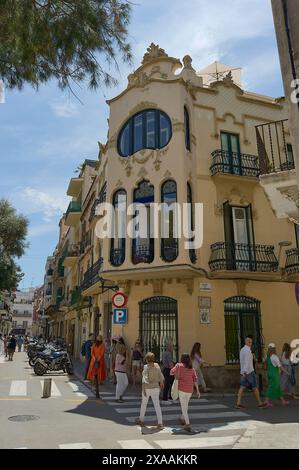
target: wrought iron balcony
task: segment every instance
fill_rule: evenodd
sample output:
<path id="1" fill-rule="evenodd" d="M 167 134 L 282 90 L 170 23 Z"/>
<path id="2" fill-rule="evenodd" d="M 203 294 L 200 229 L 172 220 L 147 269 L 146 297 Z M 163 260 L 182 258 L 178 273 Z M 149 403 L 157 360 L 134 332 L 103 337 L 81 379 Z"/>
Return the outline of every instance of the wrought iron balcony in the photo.
<path id="1" fill-rule="evenodd" d="M 285 270 L 286 274 L 290 275 L 294 274 L 298 275 L 299 273 L 299 250 L 298 248 L 294 248 L 292 249 L 286 250 L 286 259 Z"/>
<path id="2" fill-rule="evenodd" d="M 153 261 L 154 257 L 154 240 L 150 240 L 150 246 L 142 246 L 142 245 L 135 247 L 132 258 L 133 264 L 146 263 L 150 263 Z"/>
<path id="3" fill-rule="evenodd" d="M 289 133 L 287 129 L 288 125 L 288 119 L 279 121 L 271 122 L 256 126 L 256 131 L 257 145 L 261 171 L 261 175 L 289 170 L 295 169 L 293 152 L 291 143 L 287 141 L 289 137 Z"/>
<path id="4" fill-rule="evenodd" d="M 96 209 L 98 205 L 104 202 L 106 202 L 107 190 L 107 183 L 105 183 L 101 189 L 97 199 L 96 198 L 94 202 L 92 205 L 90 213 L 89 221 L 90 221 L 95 217 L 96 213 Z"/>
<path id="5" fill-rule="evenodd" d="M 94 264 L 85 272 L 83 281 L 81 285 L 81 287 L 82 291 L 87 289 L 97 282 L 99 279 L 99 274 L 102 270 L 103 266 L 103 258 L 99 258 L 99 260 Z"/>
<path id="6" fill-rule="evenodd" d="M 176 239 L 162 239 L 162 259 L 167 262 L 171 262 L 175 260 L 177 258 L 178 254 L 178 240 Z"/>
<path id="7" fill-rule="evenodd" d="M 260 173 L 259 161 L 257 156 L 235 152 L 230 152 L 222 150 L 215 150 L 212 154 L 212 164 L 210 168 L 211 175 L 213 176 L 218 173 L 230 174 L 235 175 L 251 177 L 258 177 Z"/>
<path id="8" fill-rule="evenodd" d="M 114 266 L 119 266 L 124 263 L 125 257 L 125 249 L 121 248 L 110 249 L 110 263 Z"/>
<path id="9" fill-rule="evenodd" d="M 217 242 L 211 246 L 211 254 L 209 264 L 211 271 L 225 270 L 242 271 L 265 272 L 276 272 L 278 269 L 278 261 L 274 252 L 274 246 L 268 245 L 233 244 L 222 242 Z"/>

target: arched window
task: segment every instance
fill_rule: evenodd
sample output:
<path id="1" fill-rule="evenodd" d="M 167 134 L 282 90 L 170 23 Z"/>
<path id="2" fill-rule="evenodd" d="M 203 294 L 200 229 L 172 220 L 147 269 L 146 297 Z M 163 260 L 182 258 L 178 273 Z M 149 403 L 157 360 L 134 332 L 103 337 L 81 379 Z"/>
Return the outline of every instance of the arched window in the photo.
<path id="1" fill-rule="evenodd" d="M 190 183 L 187 183 L 187 195 L 188 211 L 189 227 L 190 231 L 194 231 L 193 206 L 192 193 L 192 191 Z M 189 250 L 189 256 L 190 260 L 192 263 L 196 263 L 196 253 L 195 249 L 191 248 Z M 193 241 L 193 237 L 192 239 L 191 237 L 189 241 Z"/>
<path id="2" fill-rule="evenodd" d="M 225 337 L 226 343 L 225 347 L 226 353 L 226 359 L 229 364 L 239 363 L 239 351 L 244 345 L 246 336 L 252 335 L 253 339 L 253 345 L 252 349 L 259 361 L 262 359 L 262 333 L 260 307 L 260 301 L 251 297 L 241 296 L 237 296 L 226 299 L 224 302 L 225 326 Z"/>
<path id="3" fill-rule="evenodd" d="M 126 192 L 123 188 L 114 193 L 113 199 L 114 213 L 114 217 L 112 221 L 112 235 L 110 253 L 110 263 L 115 266 L 119 266 L 123 263 L 125 259 L 126 241 L 126 215 L 127 197 Z"/>
<path id="4" fill-rule="evenodd" d="M 149 109 L 136 114 L 129 119 L 124 125 L 119 133 L 118 142 L 118 151 L 121 156 L 126 157 L 146 148 L 153 149 L 164 148 L 169 142 L 172 135 L 172 130 L 170 118 L 162 111 L 158 110 Z"/>
<path id="5" fill-rule="evenodd" d="M 186 149 L 190 151 L 191 150 L 190 135 L 190 122 L 189 115 L 188 111 L 186 107 L 184 107 L 184 119 L 185 137 L 185 143 Z"/>
<path id="6" fill-rule="evenodd" d="M 132 247 L 132 261 L 134 264 L 145 263 L 151 263 L 154 259 L 154 239 L 153 234 L 154 232 L 153 227 L 152 204 L 154 201 L 154 187 L 148 181 L 142 181 L 134 192 L 135 213 L 134 218 L 133 240 Z M 138 208 L 138 205 L 143 206 Z"/>
<path id="7" fill-rule="evenodd" d="M 176 182 L 172 180 L 167 180 L 169 181 L 164 182 L 161 189 L 161 201 L 164 205 L 162 206 L 161 219 L 161 256 L 164 261 L 171 262 L 177 258 L 178 254 L 178 241 L 177 234 L 178 230 L 177 211 L 175 206 L 171 207 L 172 205 L 177 203 L 177 186 Z"/>

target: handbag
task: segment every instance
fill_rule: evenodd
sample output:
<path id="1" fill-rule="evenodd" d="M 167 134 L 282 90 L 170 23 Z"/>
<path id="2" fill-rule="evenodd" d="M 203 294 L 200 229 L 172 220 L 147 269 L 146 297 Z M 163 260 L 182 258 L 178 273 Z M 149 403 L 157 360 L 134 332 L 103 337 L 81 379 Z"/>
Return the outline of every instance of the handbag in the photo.
<path id="1" fill-rule="evenodd" d="M 95 360 L 94 364 L 94 368 L 97 369 L 101 368 L 100 367 L 100 360 Z"/>
<path id="2" fill-rule="evenodd" d="M 171 396 L 173 400 L 177 400 L 179 396 L 178 384 L 179 382 L 179 374 L 178 376 L 174 381 L 171 390 Z"/>

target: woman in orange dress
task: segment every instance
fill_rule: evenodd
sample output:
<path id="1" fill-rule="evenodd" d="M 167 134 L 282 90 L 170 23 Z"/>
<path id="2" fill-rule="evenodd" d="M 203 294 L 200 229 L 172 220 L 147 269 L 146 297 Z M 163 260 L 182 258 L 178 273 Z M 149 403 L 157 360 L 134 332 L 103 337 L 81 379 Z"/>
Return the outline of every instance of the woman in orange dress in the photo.
<path id="1" fill-rule="evenodd" d="M 103 383 L 106 377 L 105 364 L 104 355 L 105 351 L 105 347 L 103 343 L 103 339 L 102 336 L 97 336 L 96 341 L 93 345 L 91 349 L 91 359 L 88 374 L 87 376 L 88 380 L 93 381 L 97 373 L 98 380 L 100 384 L 104 384 Z"/>

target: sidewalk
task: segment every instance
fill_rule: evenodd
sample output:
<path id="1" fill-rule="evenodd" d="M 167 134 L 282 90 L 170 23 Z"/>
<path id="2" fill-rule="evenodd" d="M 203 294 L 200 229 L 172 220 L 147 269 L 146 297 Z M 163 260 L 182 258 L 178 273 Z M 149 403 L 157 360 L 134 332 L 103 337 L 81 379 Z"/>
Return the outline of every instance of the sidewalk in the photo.
<path id="1" fill-rule="evenodd" d="M 78 359 L 72 359 L 73 362 L 74 372 L 77 378 L 93 391 L 91 387 L 91 382 L 84 382 L 85 363 Z M 218 389 L 208 393 L 201 393 L 201 397 L 209 398 L 230 397 L 237 396 L 237 390 L 222 390 Z M 141 395 L 141 384 L 139 383 L 134 386 L 130 383 L 127 389 L 126 394 L 135 394 L 137 393 Z M 100 386 L 100 392 L 115 392 L 115 385 L 106 380 L 105 384 Z"/>

